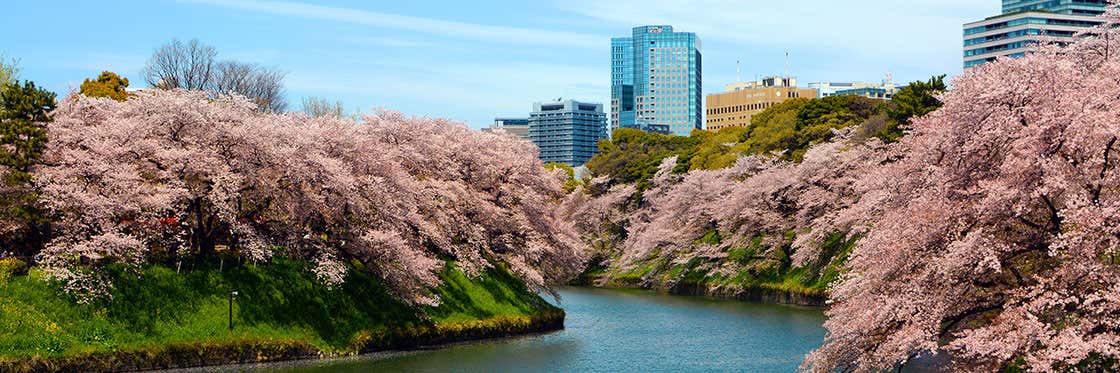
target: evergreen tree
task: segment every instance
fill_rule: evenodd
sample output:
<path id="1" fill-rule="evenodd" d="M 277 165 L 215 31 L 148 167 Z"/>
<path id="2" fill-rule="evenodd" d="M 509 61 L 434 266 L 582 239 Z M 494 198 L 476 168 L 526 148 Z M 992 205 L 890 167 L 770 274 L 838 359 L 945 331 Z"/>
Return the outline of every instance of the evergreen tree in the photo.
<path id="1" fill-rule="evenodd" d="M 886 112 L 890 120 L 885 128 L 876 135 L 887 142 L 893 142 L 903 135 L 912 118 L 923 116 L 940 108 L 943 104 L 936 96 L 946 91 L 947 87 L 944 81 L 945 75 L 931 77 L 927 82 L 916 81 L 909 84 L 892 97 L 892 101 Z"/>
<path id="2" fill-rule="evenodd" d="M 50 113 L 56 106 L 55 94 L 38 87 L 30 81 L 19 84 L 9 84 L 0 89 L 0 167 L 2 171 L 0 186 L 0 242 L 6 250 L 14 250 L 17 254 L 31 255 L 42 245 L 41 235 L 45 219 L 37 207 L 37 195 L 32 184 L 31 167 L 39 160 L 47 142 L 45 124 L 51 120 Z"/>

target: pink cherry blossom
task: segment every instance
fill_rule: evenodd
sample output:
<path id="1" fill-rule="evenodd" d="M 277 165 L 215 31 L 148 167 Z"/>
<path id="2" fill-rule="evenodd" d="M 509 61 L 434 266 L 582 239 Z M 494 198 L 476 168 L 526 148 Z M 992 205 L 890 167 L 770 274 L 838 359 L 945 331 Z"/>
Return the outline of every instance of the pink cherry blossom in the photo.
<path id="1" fill-rule="evenodd" d="M 1117 167 L 1120 107 L 1115 103 L 1120 92 L 1120 60 L 1116 54 L 1120 13 L 1111 9 L 1104 18 L 1110 22 L 1087 33 L 1084 39 L 1067 47 L 1050 45 L 1022 59 L 1000 61 L 974 68 L 955 80 L 942 109 L 916 121 L 912 132 L 893 151 L 899 159 L 869 171 L 856 185 L 862 196 L 859 202 L 836 215 L 864 234 L 850 258 L 848 274 L 833 289 L 825 345 L 810 356 L 804 368 L 815 371 L 855 370 L 874 371 L 901 366 L 916 358 L 940 356 L 962 371 L 996 371 L 1021 358 L 1032 371 L 1064 370 L 1094 356 L 1120 357 L 1120 178 Z"/>
<path id="2" fill-rule="evenodd" d="M 101 296 L 107 292 L 98 269 L 111 262 L 134 266 L 165 259 L 174 264 L 186 258 L 209 256 L 220 244 L 252 261 L 264 261 L 277 254 L 307 260 L 324 283 L 337 284 L 345 278 L 346 261 L 357 260 L 379 276 L 406 301 L 431 304 L 438 301 L 430 293 L 447 258 L 471 274 L 503 262 L 533 289 L 547 290 L 579 271 L 586 251 L 572 224 L 560 218 L 561 176 L 544 168 L 530 143 L 512 137 L 481 133 L 447 120 L 411 117 L 383 110 L 356 122 L 345 118 L 256 113 L 248 100 L 238 97 L 211 101 L 204 93 L 184 91 L 145 91 L 123 102 L 72 95 L 61 104 L 48 128 L 50 140 L 43 165 L 35 170 L 44 205 L 56 216 L 55 237 L 43 253 L 43 263 L 51 274 L 70 283 L 72 290 Z"/>

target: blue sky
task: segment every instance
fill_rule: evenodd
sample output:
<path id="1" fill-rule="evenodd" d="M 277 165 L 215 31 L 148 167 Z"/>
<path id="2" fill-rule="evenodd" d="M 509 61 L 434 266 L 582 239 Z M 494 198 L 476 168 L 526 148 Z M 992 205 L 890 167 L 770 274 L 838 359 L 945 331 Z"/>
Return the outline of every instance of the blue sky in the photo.
<path id="1" fill-rule="evenodd" d="M 488 126 L 494 116 L 527 114 L 532 102 L 564 97 L 609 103 L 609 37 L 629 35 L 632 26 L 647 24 L 671 24 L 676 30 L 698 32 L 703 44 L 705 93 L 715 93 L 736 79 L 736 60 L 740 60 L 743 79 L 784 73 L 786 52 L 790 53 L 790 71 L 803 83 L 822 80 L 880 81 L 890 71 L 898 82 L 924 79 L 934 74 L 958 75 L 961 69 L 961 24 L 999 13 L 999 0 L 805 0 L 801 1 L 721 0 L 665 1 L 656 0 L 418 1 L 284 1 L 256 0 L 16 1 L 6 4 L 0 27 L 0 53 L 19 59 L 22 76 L 63 95 L 72 90 L 84 79 L 109 69 L 131 79 L 136 88 L 145 86 L 139 74 L 151 52 L 170 39 L 198 39 L 217 48 L 220 56 L 287 70 L 287 97 L 295 109 L 304 95 L 343 101 L 351 111 L 381 107 L 418 115 L 451 118 L 469 123 L 474 128 Z"/>

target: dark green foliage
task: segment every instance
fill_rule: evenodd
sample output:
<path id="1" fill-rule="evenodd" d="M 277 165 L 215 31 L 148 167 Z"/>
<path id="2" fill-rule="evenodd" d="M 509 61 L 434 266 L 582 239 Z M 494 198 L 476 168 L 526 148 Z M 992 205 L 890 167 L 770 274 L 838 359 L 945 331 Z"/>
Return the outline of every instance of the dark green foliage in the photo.
<path id="1" fill-rule="evenodd" d="M 875 135 L 887 142 L 897 141 L 905 132 L 905 128 L 913 118 L 922 116 L 939 109 L 943 105 L 935 96 L 946 91 L 947 87 L 944 81 L 945 75 L 931 77 L 927 82 L 917 81 L 911 83 L 895 94 L 885 113 L 890 119 L 889 126 Z"/>
<path id="2" fill-rule="evenodd" d="M 28 81 L 22 84 L 11 84 L 0 89 L 0 166 L 3 166 L 3 193 L 0 193 L 0 220 L 22 228 L 0 238 L 0 244 L 14 248 L 19 255 L 33 255 L 42 244 L 42 227 L 46 222 L 42 213 L 36 206 L 37 196 L 32 186 L 31 168 L 40 158 L 47 142 L 46 123 L 50 121 L 50 112 L 56 107 L 55 94 L 35 86 L 33 82 Z"/>
<path id="3" fill-rule="evenodd" d="M 612 132 L 612 139 L 600 141 L 599 146 L 599 153 L 588 161 L 587 166 L 595 175 L 608 175 L 617 182 L 626 183 L 638 183 L 639 190 L 649 188 L 648 181 L 656 172 L 663 159 L 676 155 L 690 154 L 698 142 L 698 138 L 692 135 L 687 137 L 649 133 L 636 129 L 622 128 Z"/>
<path id="4" fill-rule="evenodd" d="M 4 144 L 4 149 L 0 149 L 0 165 L 25 173 L 39 158 L 46 143 L 45 125 L 50 121 L 50 112 L 56 107 L 55 94 L 38 87 L 32 82 L 27 81 L 22 84 L 13 84 L 0 91 L 0 143 Z"/>

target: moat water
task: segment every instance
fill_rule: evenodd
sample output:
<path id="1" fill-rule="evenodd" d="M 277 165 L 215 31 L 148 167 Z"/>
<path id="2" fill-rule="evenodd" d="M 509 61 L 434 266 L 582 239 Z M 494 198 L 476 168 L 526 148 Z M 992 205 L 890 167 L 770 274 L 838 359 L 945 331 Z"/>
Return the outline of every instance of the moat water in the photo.
<path id="1" fill-rule="evenodd" d="M 369 354 L 348 359 L 286 363 L 256 368 L 271 372 L 577 372 L 597 371 L 624 372 L 700 371 L 794 372 L 807 354 L 822 343 L 825 331 L 821 326 L 825 319 L 820 309 L 659 294 L 643 291 L 576 288 L 562 288 L 560 305 L 567 313 L 564 330 L 545 334 L 458 344 L 414 351 Z"/>

